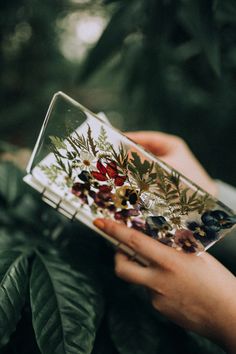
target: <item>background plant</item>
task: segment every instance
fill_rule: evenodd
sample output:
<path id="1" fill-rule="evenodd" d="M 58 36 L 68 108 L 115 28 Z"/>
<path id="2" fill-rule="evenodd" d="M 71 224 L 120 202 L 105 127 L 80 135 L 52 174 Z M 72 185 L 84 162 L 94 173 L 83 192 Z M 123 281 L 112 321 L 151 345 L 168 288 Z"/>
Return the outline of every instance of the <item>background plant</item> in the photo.
<path id="1" fill-rule="evenodd" d="M 236 131 L 235 118 L 235 74 L 236 64 L 235 49 L 236 3 L 231 0 L 222 1 L 216 0 L 167 1 L 163 0 L 132 0 L 128 2 L 123 0 L 106 0 L 106 4 L 116 3 L 114 11 L 108 24 L 98 42 L 90 52 L 80 74 L 80 79 L 86 79 L 108 68 L 112 71 L 112 79 L 117 78 L 121 84 L 121 89 L 119 97 L 120 111 L 124 114 L 125 128 L 142 129 L 159 129 L 182 136 L 187 141 L 210 172 L 216 176 L 235 184 L 234 159 L 231 152 L 235 150 L 235 140 L 231 132 Z"/>
<path id="2" fill-rule="evenodd" d="M 94 111 L 104 110 L 115 125 L 123 129 L 159 129 L 182 136 L 212 175 L 234 184 L 236 179 L 235 161 L 232 153 L 235 149 L 235 71 L 236 65 L 235 46 L 236 6 L 234 0 L 193 0 L 189 1 L 143 0 L 71 0 L 43 1 L 14 0 L 9 4 L 1 3 L 0 39 L 1 75 L 0 138 L 10 140 L 16 144 L 33 146 L 47 106 L 53 93 L 58 90 L 63 90 Z M 71 35 L 75 36 L 76 26 L 84 23 L 88 16 L 95 21 L 99 16 L 107 26 L 87 58 L 78 54 L 71 59 L 70 55 L 75 49 L 79 51 L 83 44 L 80 37 L 70 47 Z M 74 31 L 66 32 L 72 23 Z"/>
<path id="3" fill-rule="evenodd" d="M 94 111 L 105 110 L 113 123 L 121 128 L 130 129 L 160 129 L 183 136 L 212 175 L 235 184 L 236 173 L 234 152 L 235 148 L 235 67 L 236 5 L 234 0 L 193 0 L 189 1 L 145 0 L 83 1 L 15 0 L 0 2 L 0 69 L 1 75 L 0 138 L 23 146 L 33 146 L 47 106 L 51 96 L 56 90 L 63 90 Z M 105 242 L 80 225 L 69 223 L 40 201 L 37 195 L 23 184 L 21 171 L 9 162 L 1 162 L 0 168 L 0 352 L 6 354 L 49 353 L 136 354 L 221 353 L 220 349 L 205 339 L 184 331 L 163 318 L 151 308 L 144 290 L 118 280 L 113 274 L 113 252 Z M 60 41 L 67 25 L 61 26 L 62 22 L 71 15 L 77 14 L 80 23 L 85 15 L 94 13 L 106 19 L 107 25 L 100 39 L 82 64 L 82 58 L 71 60 L 66 55 L 70 50 L 62 51 Z M 233 237 L 227 237 L 211 251 L 235 274 L 235 242 Z M 9 151 L 16 153 L 17 148 L 0 141 L 0 152 Z"/>

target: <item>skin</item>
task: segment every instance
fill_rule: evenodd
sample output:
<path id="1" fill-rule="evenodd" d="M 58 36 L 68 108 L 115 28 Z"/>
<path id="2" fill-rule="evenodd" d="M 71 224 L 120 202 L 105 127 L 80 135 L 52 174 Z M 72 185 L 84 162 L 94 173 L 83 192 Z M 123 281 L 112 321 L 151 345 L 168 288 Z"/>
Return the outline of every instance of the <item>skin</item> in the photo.
<path id="1" fill-rule="evenodd" d="M 115 257 L 115 270 L 117 275 L 124 280 L 147 287 L 150 291 L 153 307 L 179 325 L 216 341 L 231 354 L 236 353 L 236 339 L 234 332 L 236 325 L 236 283 L 234 275 L 230 272 L 212 256 L 205 252 L 197 256 L 193 254 L 185 254 L 158 242 L 133 229 L 129 229 L 125 225 L 106 219 L 97 219 L 93 222 L 98 228 L 134 250 L 138 254 L 147 260 L 149 264 L 146 268 L 122 252 L 118 252 Z M 203 188 L 215 195 L 217 191 L 216 185 L 191 152 L 183 140 L 177 137 L 161 133 L 147 132 L 127 133 L 130 138 L 148 149 L 191 179 Z"/>

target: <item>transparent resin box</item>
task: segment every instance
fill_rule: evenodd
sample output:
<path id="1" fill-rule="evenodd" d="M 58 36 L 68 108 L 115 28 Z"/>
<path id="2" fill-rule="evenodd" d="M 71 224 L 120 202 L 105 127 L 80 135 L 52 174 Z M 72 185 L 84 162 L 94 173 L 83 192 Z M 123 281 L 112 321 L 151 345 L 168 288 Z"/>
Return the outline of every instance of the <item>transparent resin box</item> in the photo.
<path id="1" fill-rule="evenodd" d="M 53 97 L 29 163 L 24 181 L 40 192 L 44 201 L 69 218 L 79 220 L 95 230 L 116 246 L 118 242 L 94 227 L 93 220 L 98 217 L 104 217 L 114 219 L 140 231 L 147 235 L 171 247 L 193 253 L 198 253 L 207 249 L 217 241 L 223 237 L 235 226 L 236 218 L 231 210 L 178 172 L 138 145 L 109 124 L 108 120 L 103 117 L 93 113 L 62 92 L 58 92 Z M 124 245 L 119 245 L 120 248 L 132 255 L 132 251 Z"/>

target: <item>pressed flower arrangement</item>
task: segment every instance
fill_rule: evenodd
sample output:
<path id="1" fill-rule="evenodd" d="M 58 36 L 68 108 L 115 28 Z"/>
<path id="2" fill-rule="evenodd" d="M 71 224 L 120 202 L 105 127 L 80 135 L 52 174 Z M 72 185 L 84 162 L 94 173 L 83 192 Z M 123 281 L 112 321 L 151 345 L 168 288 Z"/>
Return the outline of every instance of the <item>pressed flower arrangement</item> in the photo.
<path id="1" fill-rule="evenodd" d="M 65 192 L 65 198 L 69 199 L 71 203 L 76 203 L 78 209 L 83 208 L 89 217 L 93 218 L 102 216 L 114 219 L 140 231 L 171 247 L 188 252 L 200 252 L 207 248 L 224 235 L 226 229 L 230 229 L 236 222 L 236 217 L 222 209 L 210 195 L 185 180 L 179 173 L 157 160 L 148 159 L 132 146 L 121 140 L 113 145 L 109 139 L 109 127 L 104 124 L 99 124 L 92 129 L 88 123 L 81 134 L 77 130 L 64 139 L 57 136 L 50 136 L 50 150 L 54 158 L 53 163 L 47 164 L 43 161 L 39 166 L 48 179 L 49 184 L 53 184 Z"/>
<path id="2" fill-rule="evenodd" d="M 43 203 L 37 194 L 22 181 L 23 173 L 11 163 L 0 162 L 0 319 L 0 353 L 5 354 L 21 353 L 40 354 L 105 354 L 147 354 L 169 354 L 184 353 L 221 354 L 225 352 L 206 339 L 178 327 L 160 315 L 152 307 L 143 289 L 123 282 L 114 275 L 113 252 L 106 242 L 81 223 L 72 223 L 52 208 Z M 228 252 L 235 252 L 234 237 L 228 237 L 220 246 L 220 260 L 233 260 L 229 268 L 235 273 L 234 254 Z M 219 215 L 213 215 L 214 222 L 223 222 Z M 212 222 L 211 214 L 205 223 Z M 159 224 L 163 225 L 164 219 L 158 219 Z M 123 218 L 127 209 L 122 209 Z"/>

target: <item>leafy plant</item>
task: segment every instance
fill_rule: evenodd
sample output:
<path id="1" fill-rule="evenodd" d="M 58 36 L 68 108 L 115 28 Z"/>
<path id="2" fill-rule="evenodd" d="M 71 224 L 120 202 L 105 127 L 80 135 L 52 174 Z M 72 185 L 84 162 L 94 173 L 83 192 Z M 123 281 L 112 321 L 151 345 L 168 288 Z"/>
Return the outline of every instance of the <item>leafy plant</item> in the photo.
<path id="1" fill-rule="evenodd" d="M 107 80 L 110 86 L 110 75 L 120 89 L 118 97 L 118 110 L 124 118 L 125 124 L 124 129 L 136 129 L 161 130 L 182 136 L 190 145 L 212 175 L 235 184 L 236 173 L 232 166 L 234 162 L 231 151 L 235 149 L 235 140 L 232 133 L 236 128 L 234 117 L 235 113 L 235 74 L 236 65 L 234 44 L 236 37 L 236 3 L 232 0 L 219 1 L 215 0 L 168 1 L 164 0 L 119 0 L 115 1 L 105 0 L 108 10 L 112 8 L 110 19 L 100 38 L 91 50 L 85 60 L 79 76 L 80 86 L 83 81 L 91 79 L 92 85 L 97 77 Z M 105 100 L 100 105 L 105 107 Z"/>
<path id="2" fill-rule="evenodd" d="M 113 269 L 113 251 L 102 239 L 83 226 L 76 223 L 72 224 L 40 200 L 37 195 L 22 182 L 22 172 L 10 163 L 2 162 L 0 166 L 0 272 L 0 339 L 1 353 L 8 354 L 16 353 L 45 354 L 105 354 L 156 353 L 171 354 L 200 352 L 204 354 L 223 353 L 219 348 L 209 341 L 185 332 L 164 318 L 151 307 L 148 296 L 142 288 L 127 284 L 115 277 Z"/>

